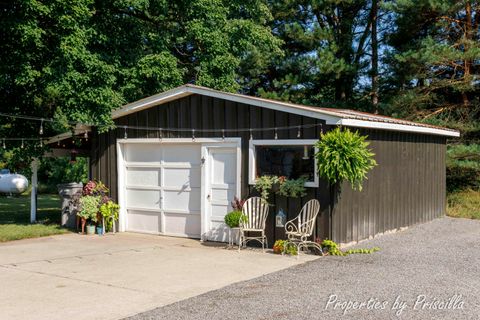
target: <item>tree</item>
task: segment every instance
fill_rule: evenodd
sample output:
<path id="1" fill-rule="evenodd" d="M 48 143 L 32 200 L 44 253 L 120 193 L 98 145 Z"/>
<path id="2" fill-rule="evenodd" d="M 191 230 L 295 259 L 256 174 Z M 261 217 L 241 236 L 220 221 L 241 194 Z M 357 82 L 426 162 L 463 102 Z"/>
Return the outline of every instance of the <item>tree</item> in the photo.
<path id="1" fill-rule="evenodd" d="M 285 56 L 278 60 L 268 71 L 263 82 L 258 88 L 262 95 L 300 103 L 319 105 L 349 105 L 354 101 L 358 100 L 357 89 L 360 78 L 368 72 L 368 66 L 367 51 L 370 37 L 372 5 L 370 1 L 333 0 L 313 1 L 306 0 L 300 1 L 278 0 L 270 0 L 270 5 L 273 16 L 272 29 L 275 35 L 283 40 Z"/>
<path id="2" fill-rule="evenodd" d="M 480 70 L 480 2 L 468 0 L 462 1 L 415 1 L 403 0 L 396 3 L 390 7 L 396 14 L 396 31 L 392 33 L 390 43 L 394 50 L 390 57 L 392 68 L 392 82 L 393 92 L 398 96 L 391 99 L 394 115 L 407 116 L 437 123 L 445 123 L 458 124 L 458 120 L 464 123 L 479 116 Z"/>
<path id="3" fill-rule="evenodd" d="M 281 54 L 279 47 L 281 42 L 272 35 L 268 25 L 271 15 L 265 3 L 259 0 L 244 1 L 210 0 L 178 1 L 130 0 L 81 0 L 63 1 L 59 0 L 33 1 L 14 0 L 0 3 L 0 42 L 2 54 L 0 58 L 0 98 L 2 112 L 58 119 L 60 123 L 53 126 L 45 122 L 45 137 L 69 129 L 69 122 L 91 123 L 106 127 L 111 124 L 111 111 L 127 102 L 160 92 L 185 83 L 193 83 L 231 92 L 250 87 L 275 57 Z M 0 117 L 0 137 L 38 137 L 38 123 Z M 16 154 L 22 153 L 27 164 L 30 156 L 43 153 L 42 149 L 29 144 L 23 150 L 9 142 L 9 148 L 16 147 Z"/>

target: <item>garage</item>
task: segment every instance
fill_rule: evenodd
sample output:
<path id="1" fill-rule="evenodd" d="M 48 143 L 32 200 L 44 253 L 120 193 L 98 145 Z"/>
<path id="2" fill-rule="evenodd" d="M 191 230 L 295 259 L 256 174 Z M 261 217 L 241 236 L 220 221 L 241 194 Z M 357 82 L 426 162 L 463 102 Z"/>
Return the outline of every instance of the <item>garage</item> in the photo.
<path id="1" fill-rule="evenodd" d="M 230 199 L 237 195 L 239 188 L 237 184 L 240 168 L 237 164 L 237 144 L 230 141 L 198 141 L 175 139 L 150 140 L 138 139 L 124 139 L 118 141 L 119 156 L 119 202 L 123 204 L 120 216 L 120 230 L 182 237 L 197 238 L 213 241 L 226 241 L 228 234 L 227 229 L 223 222 L 224 216 L 231 210 Z"/>
<path id="2" fill-rule="evenodd" d="M 306 194 L 302 197 L 291 197 L 275 194 L 269 198 L 270 208 L 266 223 L 265 233 L 270 244 L 285 237 L 284 229 L 275 217 L 283 210 L 286 221 L 295 218 L 308 200 L 316 199 L 321 203 L 313 238 L 331 239 L 339 243 L 351 243 L 434 219 L 445 214 L 446 200 L 445 166 L 446 142 L 449 137 L 458 137 L 460 133 L 451 129 L 344 109 L 319 108 L 219 91 L 188 84 L 128 104 L 111 113 L 116 129 L 101 133 L 93 126 L 89 143 L 91 176 L 109 186 L 112 198 L 120 203 L 119 230 L 197 238 L 216 241 L 228 241 L 228 230 L 222 221 L 235 195 L 242 199 L 260 195 L 254 181 L 261 176 L 275 175 L 293 179 L 302 176 L 309 178 L 304 184 Z M 341 127 L 356 131 L 367 139 L 378 164 L 369 174 L 361 192 L 344 185 L 338 197 L 327 181 L 316 174 L 316 161 L 313 148 L 321 134 Z"/>

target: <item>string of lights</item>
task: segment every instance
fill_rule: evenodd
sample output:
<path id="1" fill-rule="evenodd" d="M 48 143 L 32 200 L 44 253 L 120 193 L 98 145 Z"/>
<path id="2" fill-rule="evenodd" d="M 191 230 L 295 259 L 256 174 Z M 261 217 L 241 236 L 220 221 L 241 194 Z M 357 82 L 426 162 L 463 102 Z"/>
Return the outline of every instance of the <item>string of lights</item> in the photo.
<path id="1" fill-rule="evenodd" d="M 159 137 L 162 138 L 164 133 L 171 132 L 192 132 L 192 139 L 195 139 L 196 133 L 221 133 L 222 138 L 225 138 L 225 135 L 232 132 L 249 132 L 251 140 L 254 132 L 274 131 L 274 139 L 278 139 L 278 131 L 285 130 L 297 130 L 297 138 L 301 138 L 301 130 L 318 127 L 322 127 L 321 122 L 316 124 L 309 124 L 285 126 L 254 128 L 224 128 L 220 129 L 190 128 L 177 128 L 159 127 L 143 126 L 123 125 L 119 125 L 109 130 L 124 129 L 124 138 L 128 139 L 128 130 L 154 131 L 159 133 Z M 43 135 L 43 122 L 60 122 L 54 119 L 20 115 L 15 115 L 3 113 L 0 113 L 0 116 L 36 121 L 40 121 L 39 135 Z M 23 141 L 36 140 L 41 142 L 45 139 L 40 137 L 36 138 L 34 137 L 24 138 L 15 137 L 13 138 L 0 138 L 5 144 L 5 141 Z M 96 126 L 98 125 L 92 125 L 73 122 L 68 123 L 73 125 Z M 84 134 L 84 139 L 88 139 L 88 134 L 86 130 Z"/>

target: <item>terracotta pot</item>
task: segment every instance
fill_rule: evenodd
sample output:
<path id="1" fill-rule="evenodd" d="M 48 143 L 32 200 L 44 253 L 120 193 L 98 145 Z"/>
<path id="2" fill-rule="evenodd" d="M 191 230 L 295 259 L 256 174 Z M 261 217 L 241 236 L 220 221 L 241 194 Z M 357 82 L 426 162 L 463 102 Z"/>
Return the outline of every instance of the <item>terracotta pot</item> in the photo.
<path id="1" fill-rule="evenodd" d="M 86 222 L 87 220 L 85 218 L 81 217 L 81 233 L 84 234 L 85 232 L 85 228 Z"/>

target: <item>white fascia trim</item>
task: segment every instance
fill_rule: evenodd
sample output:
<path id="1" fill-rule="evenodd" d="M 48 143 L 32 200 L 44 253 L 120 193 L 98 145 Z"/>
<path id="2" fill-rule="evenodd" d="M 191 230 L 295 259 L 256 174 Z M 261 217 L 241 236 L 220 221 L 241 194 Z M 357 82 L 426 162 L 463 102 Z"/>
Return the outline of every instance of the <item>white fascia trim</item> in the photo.
<path id="1" fill-rule="evenodd" d="M 337 116 L 332 115 L 322 110 L 315 111 L 311 110 L 302 109 L 298 107 L 289 106 L 284 103 L 280 102 L 272 102 L 246 96 L 239 95 L 235 94 L 225 93 L 213 90 L 208 90 L 200 88 L 194 87 L 186 87 L 187 91 L 192 93 L 197 94 L 218 98 L 226 100 L 240 103 L 248 105 L 252 105 L 265 108 L 295 114 L 312 118 L 316 119 L 325 120 L 327 124 L 334 124 L 338 122 L 341 118 Z"/>
<path id="2" fill-rule="evenodd" d="M 234 94 L 225 93 L 213 90 L 194 87 L 184 85 L 180 87 L 130 103 L 112 112 L 112 118 L 114 119 L 158 105 L 183 97 L 196 94 L 223 99 L 229 101 L 237 102 L 250 105 L 296 114 L 317 119 L 325 120 L 327 124 L 335 124 L 341 119 L 340 117 L 331 115 L 327 112 L 323 111 L 316 111 L 306 110 L 286 105 L 281 102 L 276 103 Z"/>
<path id="3" fill-rule="evenodd" d="M 186 86 L 182 86 L 167 91 L 162 93 L 158 94 L 136 101 L 126 105 L 116 110 L 112 111 L 112 119 L 114 119 L 152 107 L 158 105 L 171 101 L 175 100 L 182 97 L 192 94 L 188 92 Z"/>
<path id="4" fill-rule="evenodd" d="M 351 127 L 357 127 L 388 130 L 394 131 L 413 132 L 418 133 L 438 135 L 454 137 L 459 137 L 460 133 L 457 131 L 453 131 L 435 128 L 406 125 L 390 123 L 369 121 L 360 120 L 352 119 L 342 119 L 336 124 L 339 125 Z"/>
<path id="5" fill-rule="evenodd" d="M 256 157 L 255 146 L 260 145 L 310 145 L 314 145 L 319 140 L 311 139 L 278 139 L 276 140 L 267 139 L 263 140 L 249 140 L 249 154 L 248 179 L 250 185 L 254 185 L 256 178 Z M 317 159 L 315 157 L 314 162 L 314 181 L 306 182 L 304 187 L 319 187 L 319 178 L 317 173 L 318 169 Z M 318 150 L 316 147 L 314 149 L 316 154 Z"/>

